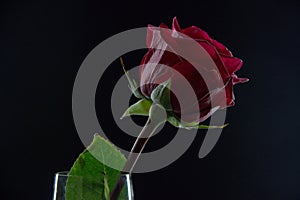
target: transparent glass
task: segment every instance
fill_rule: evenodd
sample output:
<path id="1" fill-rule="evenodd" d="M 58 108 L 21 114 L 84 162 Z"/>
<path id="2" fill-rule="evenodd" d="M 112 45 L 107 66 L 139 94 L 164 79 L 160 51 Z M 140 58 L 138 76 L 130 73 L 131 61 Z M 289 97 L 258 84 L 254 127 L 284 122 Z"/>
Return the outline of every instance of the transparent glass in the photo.
<path id="1" fill-rule="evenodd" d="M 53 200 L 65 200 L 65 189 L 68 177 L 68 172 L 66 171 L 64 172 L 59 172 L 55 174 L 54 183 Z M 125 197 L 123 198 L 119 198 L 119 200 L 134 200 L 133 196 L 133 192 L 131 176 L 128 174 L 124 174 L 120 175 L 123 176 L 126 181 L 123 190 L 125 190 Z M 78 185 L 80 185 L 80 184 L 85 177 L 75 177 L 76 179 L 78 178 Z M 78 194 L 78 199 L 81 199 L 80 190 L 80 188 L 78 188 L 79 193 Z M 99 200 L 103 200 L 103 197 L 99 197 Z M 92 187 L 92 186 L 93 185 L 89 186 Z"/>

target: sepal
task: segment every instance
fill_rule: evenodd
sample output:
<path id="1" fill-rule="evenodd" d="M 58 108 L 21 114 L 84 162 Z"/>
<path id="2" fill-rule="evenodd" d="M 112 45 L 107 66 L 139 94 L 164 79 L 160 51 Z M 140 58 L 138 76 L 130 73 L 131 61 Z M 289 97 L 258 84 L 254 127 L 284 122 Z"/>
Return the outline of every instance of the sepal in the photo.
<path id="1" fill-rule="evenodd" d="M 151 95 L 151 99 L 153 102 L 163 106 L 167 112 L 170 111 L 172 111 L 172 108 L 170 100 L 170 93 L 171 81 L 169 78 L 169 80 L 164 82 L 159 85 L 152 91 Z"/>
<path id="2" fill-rule="evenodd" d="M 168 113 L 168 116 L 167 121 L 174 126 L 180 128 L 184 128 L 189 130 L 192 129 L 219 129 L 225 128 L 228 124 L 229 123 L 219 126 L 212 126 L 199 124 L 199 122 L 187 122 L 181 121 L 178 117 L 173 114 L 175 113 Z"/>
<path id="3" fill-rule="evenodd" d="M 134 115 L 149 116 L 149 111 L 152 104 L 152 101 L 147 99 L 141 99 L 141 100 L 134 104 L 129 107 L 122 116 L 121 119 L 128 116 Z"/>
<path id="4" fill-rule="evenodd" d="M 124 72 L 128 81 L 129 85 L 128 84 L 129 88 L 134 95 L 135 97 L 140 98 L 144 98 L 144 97 L 140 91 L 140 90 L 135 80 L 131 78 L 130 77 L 128 72 L 125 68 L 125 67 L 122 57 L 120 57 L 120 61 Z"/>

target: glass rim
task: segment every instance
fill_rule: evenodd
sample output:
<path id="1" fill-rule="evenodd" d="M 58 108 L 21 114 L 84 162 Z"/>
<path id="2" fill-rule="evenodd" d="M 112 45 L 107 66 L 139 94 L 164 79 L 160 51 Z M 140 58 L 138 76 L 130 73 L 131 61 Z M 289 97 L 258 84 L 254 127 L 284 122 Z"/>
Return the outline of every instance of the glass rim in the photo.
<path id="1" fill-rule="evenodd" d="M 54 173 L 55 177 L 62 177 L 66 176 L 66 177 L 70 176 L 69 173 L 69 171 L 59 171 Z M 127 176 L 131 177 L 131 173 L 126 172 L 122 172 L 121 171 L 120 176 L 124 176 L 127 177 Z M 84 177 L 82 176 L 77 176 L 80 177 Z"/>

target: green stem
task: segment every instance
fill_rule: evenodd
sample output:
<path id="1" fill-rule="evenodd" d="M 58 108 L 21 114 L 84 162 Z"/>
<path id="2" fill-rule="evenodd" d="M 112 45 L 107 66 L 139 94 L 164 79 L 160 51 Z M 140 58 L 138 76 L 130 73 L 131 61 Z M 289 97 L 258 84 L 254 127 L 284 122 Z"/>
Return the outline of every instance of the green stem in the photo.
<path id="1" fill-rule="evenodd" d="M 144 127 L 137 138 L 137 139 L 134 144 L 125 164 L 122 171 L 126 173 L 131 173 L 136 163 L 144 148 L 148 141 L 155 131 L 160 125 L 166 121 L 166 114 L 165 110 L 161 105 L 157 104 L 154 103 L 151 107 L 149 113 L 149 117 Z M 120 176 L 111 194 L 110 199 L 113 200 L 118 200 L 118 198 L 124 186 L 125 182 L 126 181 L 120 177 L 122 176 Z"/>

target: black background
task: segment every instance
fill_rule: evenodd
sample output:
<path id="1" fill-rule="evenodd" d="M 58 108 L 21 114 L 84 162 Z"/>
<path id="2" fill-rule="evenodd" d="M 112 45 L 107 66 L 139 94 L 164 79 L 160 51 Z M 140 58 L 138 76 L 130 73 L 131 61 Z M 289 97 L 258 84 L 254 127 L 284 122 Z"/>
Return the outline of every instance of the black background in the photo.
<path id="1" fill-rule="evenodd" d="M 299 13 L 299 4 L 295 1 L 239 1 L 180 1 L 176 2 L 150 1 L 129 2 L 101 1 L 92 0 L 86 1 L 30 0 L 28 1 L 1 1 L 0 10 L 1 114 L 1 126 L 0 199 L 23 199 L 34 200 L 51 199 L 52 193 L 53 176 L 55 172 L 69 169 L 77 156 L 84 148 L 76 132 L 72 117 L 71 100 L 73 83 L 78 69 L 85 56 L 100 42 L 113 35 L 132 28 L 143 27 L 149 24 L 158 25 L 162 22 L 170 25 L 173 17 L 177 16 L 182 27 L 196 25 L 207 31 L 211 36 L 225 44 L 238 57 L 244 59 L 244 67 L 237 73 L 242 77 L 248 77 L 252 80 L 246 84 L 235 87 L 236 106 L 228 110 L 227 117 L 230 126 L 225 128 L 218 143 L 211 153 L 203 159 L 198 159 L 197 155 L 204 135 L 200 131 L 191 147 L 182 157 L 171 165 L 158 171 L 145 174 L 135 174 L 133 177 L 136 200 L 159 199 L 289 199 L 293 200 L 300 199 L 300 167 L 299 152 L 300 148 L 299 123 L 299 76 L 300 72 L 298 54 L 300 44 Z M 128 59 L 126 64 L 131 65 L 134 59 Z M 122 72 L 119 67 L 117 73 L 119 77 Z M 98 96 L 97 101 L 103 101 Z"/>

